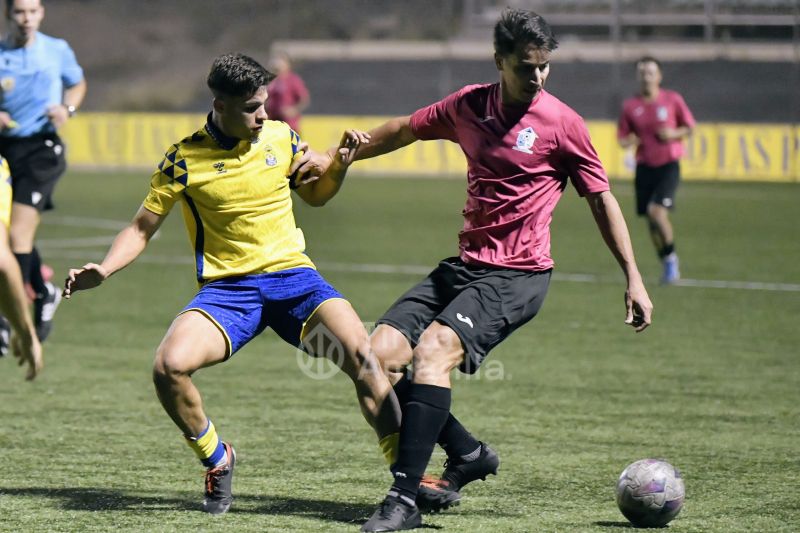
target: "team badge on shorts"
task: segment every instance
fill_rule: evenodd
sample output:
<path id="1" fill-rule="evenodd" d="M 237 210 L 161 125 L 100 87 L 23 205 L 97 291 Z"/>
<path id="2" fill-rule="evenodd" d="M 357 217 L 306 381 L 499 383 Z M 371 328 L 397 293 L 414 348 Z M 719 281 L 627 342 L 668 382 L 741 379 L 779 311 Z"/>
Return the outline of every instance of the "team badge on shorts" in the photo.
<path id="1" fill-rule="evenodd" d="M 533 153 L 531 149 L 538 136 L 531 126 L 520 131 L 517 137 L 516 144 L 512 149 L 529 154 Z"/>
<path id="2" fill-rule="evenodd" d="M 11 77 L 4 77 L 0 79 L 0 88 L 4 92 L 10 92 L 14 89 L 15 85 L 15 78 Z"/>

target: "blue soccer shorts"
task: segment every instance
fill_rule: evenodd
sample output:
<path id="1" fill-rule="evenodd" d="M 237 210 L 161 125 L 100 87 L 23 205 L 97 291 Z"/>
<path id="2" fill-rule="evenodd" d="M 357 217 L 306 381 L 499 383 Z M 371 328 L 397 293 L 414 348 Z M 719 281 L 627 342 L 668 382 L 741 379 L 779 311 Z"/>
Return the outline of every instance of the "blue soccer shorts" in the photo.
<path id="1" fill-rule="evenodd" d="M 227 345 L 226 359 L 269 326 L 285 341 L 295 347 L 301 347 L 301 338 L 305 324 L 321 304 L 328 300 L 345 298 L 315 270 L 307 266 L 270 273 L 225 278 L 209 282 L 203 286 L 195 297 L 181 312 L 198 311 L 215 323 L 225 337 Z"/>

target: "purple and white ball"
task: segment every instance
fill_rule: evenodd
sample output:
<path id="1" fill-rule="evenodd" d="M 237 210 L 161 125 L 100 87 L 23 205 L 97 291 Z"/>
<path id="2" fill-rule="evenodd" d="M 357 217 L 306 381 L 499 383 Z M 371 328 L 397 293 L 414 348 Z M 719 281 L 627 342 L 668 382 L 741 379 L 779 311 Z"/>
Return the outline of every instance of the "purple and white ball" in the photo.
<path id="1" fill-rule="evenodd" d="M 635 462 L 626 467 L 620 476 L 616 486 L 616 501 L 623 515 L 636 527 L 662 527 L 677 516 L 683 505 L 685 494 L 684 482 L 679 471 L 666 461 L 655 459 L 644 459 Z"/>

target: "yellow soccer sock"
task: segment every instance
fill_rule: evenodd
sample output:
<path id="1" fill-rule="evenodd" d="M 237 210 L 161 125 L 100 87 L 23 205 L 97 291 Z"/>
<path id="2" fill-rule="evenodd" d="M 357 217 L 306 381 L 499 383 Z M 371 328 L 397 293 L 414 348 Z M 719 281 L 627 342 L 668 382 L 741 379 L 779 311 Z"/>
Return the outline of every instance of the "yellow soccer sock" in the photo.
<path id="1" fill-rule="evenodd" d="M 399 447 L 399 433 L 392 433 L 380 439 L 379 444 L 383 455 L 389 466 L 393 465 L 397 460 Z"/>
<path id="2" fill-rule="evenodd" d="M 192 437 L 186 436 L 187 443 L 201 461 L 204 466 L 211 468 L 224 464 L 227 460 L 224 444 L 217 434 L 215 427 L 209 419 L 208 424 L 205 430 L 198 437 Z"/>

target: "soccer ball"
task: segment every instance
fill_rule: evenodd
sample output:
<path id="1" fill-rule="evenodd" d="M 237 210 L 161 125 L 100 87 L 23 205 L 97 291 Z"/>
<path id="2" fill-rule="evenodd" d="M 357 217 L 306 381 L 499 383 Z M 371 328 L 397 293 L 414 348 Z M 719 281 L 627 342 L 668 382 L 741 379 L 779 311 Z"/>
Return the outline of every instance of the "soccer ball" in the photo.
<path id="1" fill-rule="evenodd" d="M 655 459 L 643 459 L 630 464 L 621 474 L 616 486 L 616 501 L 623 515 L 636 527 L 660 527 L 665 525 L 678 515 L 683 505 L 685 493 L 684 483 L 679 471 L 666 461 Z"/>

